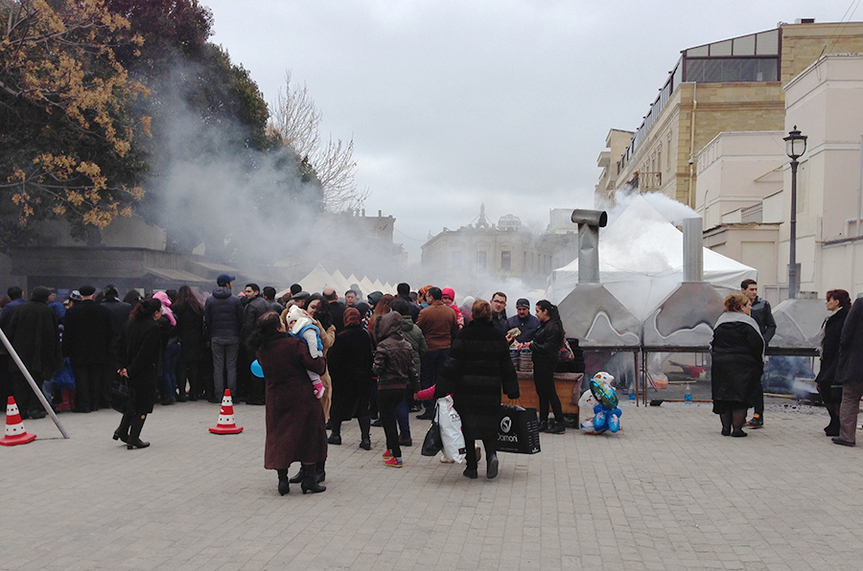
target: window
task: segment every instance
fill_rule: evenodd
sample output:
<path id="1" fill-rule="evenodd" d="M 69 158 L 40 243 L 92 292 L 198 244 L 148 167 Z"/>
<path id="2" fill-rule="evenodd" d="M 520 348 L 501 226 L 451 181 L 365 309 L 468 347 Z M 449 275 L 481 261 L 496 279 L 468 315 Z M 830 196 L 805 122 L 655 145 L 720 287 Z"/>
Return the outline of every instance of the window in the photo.
<path id="1" fill-rule="evenodd" d="M 486 272 L 486 261 L 487 253 L 484 251 L 478 251 L 477 254 L 476 265 L 477 263 L 477 272 L 482 273 Z"/>
<path id="2" fill-rule="evenodd" d="M 511 251 L 501 251 L 501 270 L 507 270 L 507 271 L 511 269 Z"/>

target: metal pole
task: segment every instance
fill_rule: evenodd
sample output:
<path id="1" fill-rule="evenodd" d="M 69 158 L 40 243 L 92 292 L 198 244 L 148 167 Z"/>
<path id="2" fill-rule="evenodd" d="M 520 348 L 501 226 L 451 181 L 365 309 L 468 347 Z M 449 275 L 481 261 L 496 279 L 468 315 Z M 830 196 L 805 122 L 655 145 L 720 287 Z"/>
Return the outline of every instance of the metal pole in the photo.
<path id="1" fill-rule="evenodd" d="M 798 282 L 796 263 L 796 190 L 798 161 L 795 159 L 791 161 L 791 204 L 790 227 L 790 240 L 789 244 L 790 260 L 788 271 L 788 277 L 789 287 L 788 298 L 792 299 L 796 298 Z"/>
<path id="2" fill-rule="evenodd" d="M 71 438 L 61 424 L 53 409 L 44 397 L 40 387 L 38 387 L 35 381 L 10 342 L 4 332 L 0 328 L 0 339 L 21 372 L 29 384 L 44 408 L 50 416 L 65 439 Z"/>

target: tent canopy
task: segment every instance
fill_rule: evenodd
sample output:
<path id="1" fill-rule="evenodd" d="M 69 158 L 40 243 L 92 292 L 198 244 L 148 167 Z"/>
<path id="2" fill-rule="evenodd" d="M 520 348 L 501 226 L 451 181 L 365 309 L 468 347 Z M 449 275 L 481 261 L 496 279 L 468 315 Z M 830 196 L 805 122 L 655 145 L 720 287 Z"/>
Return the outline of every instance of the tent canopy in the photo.
<path id="1" fill-rule="evenodd" d="M 641 196 L 634 198 L 630 205 L 611 226 L 601 230 L 599 242 L 600 282 L 640 320 L 644 319 L 681 284 L 683 276 L 683 234 Z M 703 249 L 704 281 L 713 285 L 724 295 L 739 290 L 741 281 L 748 278 L 756 279 L 757 270 L 708 249 Z M 563 267 L 552 271 L 547 296 L 554 303 L 558 303 L 575 288 L 578 282 L 578 258 Z"/>

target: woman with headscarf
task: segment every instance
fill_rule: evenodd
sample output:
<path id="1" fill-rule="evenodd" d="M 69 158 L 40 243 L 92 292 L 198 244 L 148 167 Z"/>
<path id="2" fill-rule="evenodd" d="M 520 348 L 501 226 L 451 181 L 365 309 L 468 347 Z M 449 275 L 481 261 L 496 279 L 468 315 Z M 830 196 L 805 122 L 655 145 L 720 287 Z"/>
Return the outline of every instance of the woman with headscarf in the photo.
<path id="1" fill-rule="evenodd" d="M 159 389 L 162 406 L 172 405 L 176 400 L 176 394 L 177 384 L 176 371 L 181 351 L 180 339 L 176 331 L 177 320 L 170 308 L 172 302 L 166 292 L 158 291 L 153 294 L 153 298 L 161 302 L 161 316 L 158 322 L 161 329 L 163 346 L 163 352 L 162 367 L 159 375 L 160 379 Z"/>
<path id="2" fill-rule="evenodd" d="M 741 294 L 731 294 L 724 299 L 725 311 L 719 318 L 714 328 L 711 350 L 712 363 L 711 376 L 711 384 L 714 413 L 720 416 L 723 436 L 744 437 L 748 435 L 742 429 L 746 419 L 747 409 L 754 406 L 761 384 L 765 344 L 758 325 L 750 315 L 752 300 Z"/>
<path id="3" fill-rule="evenodd" d="M 340 431 L 341 423 L 352 418 L 357 418 L 361 432 L 361 440 L 359 447 L 365 450 L 371 450 L 369 401 L 372 383 L 372 368 L 374 352 L 370 335 L 362 326 L 362 319 L 359 311 L 354 308 L 347 308 L 343 316 L 345 328 L 338 334 L 328 356 L 327 366 L 332 379 L 331 434 L 328 440 L 329 444 L 338 445 L 342 443 Z"/>
<path id="4" fill-rule="evenodd" d="M 152 412 L 156 396 L 156 388 L 162 355 L 162 341 L 160 327 L 157 322 L 161 317 L 162 304 L 158 299 L 151 299 L 139 303 L 122 329 L 116 348 L 120 376 L 127 378 L 132 391 L 118 429 L 114 433 L 113 438 L 125 442 L 128 449 L 148 447 L 150 443 L 140 440 L 140 434 L 148 414 Z"/>
<path id="5" fill-rule="evenodd" d="M 838 356 L 842 329 L 851 306 L 850 294 L 845 290 L 837 289 L 826 292 L 826 307 L 830 314 L 824 321 L 821 331 L 819 348 L 821 367 L 815 381 L 824 404 L 830 416 L 830 422 L 824 429 L 825 435 L 833 437 L 839 436 L 840 426 L 839 413 L 842 397 L 842 380 L 837 373 Z"/>
<path id="6" fill-rule="evenodd" d="M 250 337 L 248 345 L 254 351 L 263 371 L 266 386 L 265 405 L 266 425 L 265 468 L 277 470 L 279 494 L 284 495 L 289 492 L 288 468 L 292 462 L 301 462 L 300 481 L 302 491 L 316 493 L 325 491 L 326 487 L 321 485 L 316 476 L 315 465 L 325 461 L 327 453 L 325 422 L 322 408 L 317 401 L 307 370 L 322 374 L 327 366 L 324 358 L 312 358 L 308 348 L 302 339 L 288 334 L 284 323 L 276 312 L 267 312 L 258 319 L 255 330 Z"/>

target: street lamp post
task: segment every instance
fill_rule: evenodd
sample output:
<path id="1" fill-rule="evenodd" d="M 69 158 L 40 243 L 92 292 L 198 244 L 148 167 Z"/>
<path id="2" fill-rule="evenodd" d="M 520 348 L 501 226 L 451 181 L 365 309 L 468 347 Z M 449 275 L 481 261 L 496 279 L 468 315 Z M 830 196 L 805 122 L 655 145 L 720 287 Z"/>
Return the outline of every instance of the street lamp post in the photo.
<path id="1" fill-rule="evenodd" d="M 791 203 L 790 226 L 790 240 L 789 245 L 790 259 L 788 271 L 788 282 L 789 286 L 788 295 L 789 299 L 795 299 L 799 284 L 796 257 L 796 191 L 798 159 L 805 153 L 807 144 L 807 136 L 801 134 L 795 124 L 788 136 L 783 139 L 786 143 L 786 153 L 791 160 Z"/>

